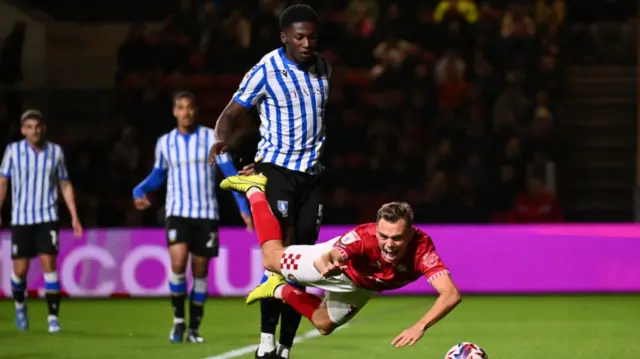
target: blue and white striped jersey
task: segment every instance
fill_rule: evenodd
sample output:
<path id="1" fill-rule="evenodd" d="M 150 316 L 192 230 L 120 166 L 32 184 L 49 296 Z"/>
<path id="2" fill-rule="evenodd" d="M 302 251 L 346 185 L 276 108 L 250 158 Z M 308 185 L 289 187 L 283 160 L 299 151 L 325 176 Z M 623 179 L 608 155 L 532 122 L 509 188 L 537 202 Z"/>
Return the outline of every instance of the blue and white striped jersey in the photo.
<path id="1" fill-rule="evenodd" d="M 295 171 L 314 173 L 318 171 L 321 165 L 319 161 L 325 144 L 325 109 L 329 94 L 330 79 L 332 70 L 327 60 L 319 56 L 314 65 L 304 68 L 286 58 L 283 47 L 266 54 L 245 76 L 233 98 L 238 103 L 245 107 L 257 106 L 261 122 L 260 128 L 261 138 L 255 160 L 274 164 Z"/>
<path id="2" fill-rule="evenodd" d="M 189 134 L 183 134 L 175 129 L 159 138 L 156 145 L 154 171 L 160 170 L 167 173 L 167 186 L 165 208 L 166 217 L 175 216 L 188 218 L 219 219 L 219 209 L 215 190 L 216 182 L 216 167 L 208 166 L 208 153 L 211 146 L 217 142 L 214 129 L 199 125 L 196 130 Z M 217 157 L 216 162 L 226 176 L 237 173 L 229 155 L 225 153 Z M 236 200 L 242 212 L 249 213 L 244 199 L 236 195 Z"/>
<path id="3" fill-rule="evenodd" d="M 58 187 L 60 181 L 69 180 L 62 149 L 59 145 L 47 141 L 41 150 L 36 150 L 25 140 L 10 143 L 6 148 L 0 168 L 0 176 L 10 178 L 12 198 L 12 212 L 11 225 L 27 225 L 59 221 L 58 208 Z"/>

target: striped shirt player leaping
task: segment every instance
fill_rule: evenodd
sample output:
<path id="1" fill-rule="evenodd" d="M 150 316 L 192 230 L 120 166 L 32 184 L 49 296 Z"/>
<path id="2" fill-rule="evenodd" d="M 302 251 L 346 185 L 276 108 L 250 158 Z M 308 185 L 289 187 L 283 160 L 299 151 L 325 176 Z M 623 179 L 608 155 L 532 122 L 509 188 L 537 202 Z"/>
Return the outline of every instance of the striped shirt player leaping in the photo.
<path id="1" fill-rule="evenodd" d="M 283 12 L 280 19 L 281 37 L 284 46 L 267 54 L 246 74 L 233 98 L 221 114 L 216 127 L 219 143 L 211 149 L 210 162 L 228 146 L 233 148 L 235 144 L 230 130 L 234 121 L 255 106 L 258 110 L 261 122 L 260 129 L 261 138 L 255 158 L 255 170 L 269 178 L 266 196 L 269 204 L 279 220 L 286 244 L 313 244 L 317 239 L 322 216 L 321 174 L 323 170 L 320 161 L 325 142 L 324 113 L 329 94 L 331 67 L 327 61 L 315 52 L 318 35 L 317 28 L 319 20 L 314 10 L 307 5 L 293 5 Z M 267 358 L 287 358 L 300 321 L 300 315 L 290 307 L 276 300 L 266 300 L 261 303 L 261 339 L 259 347 L 255 354 L 256 359 Z M 279 344 L 276 349 L 274 338 L 277 322 L 282 312 L 282 317 Z"/>
<path id="2" fill-rule="evenodd" d="M 60 303 L 60 285 L 58 277 L 56 263 L 59 242 L 58 185 L 71 216 L 73 232 L 78 237 L 82 235 L 82 227 L 78 219 L 74 196 L 74 191 L 66 169 L 63 152 L 60 146 L 44 139 L 46 127 L 40 112 L 36 110 L 26 110 L 21 117 L 21 131 L 26 139 L 7 145 L 0 169 L 0 208 L 4 201 L 7 190 L 7 183 L 11 180 L 12 206 L 11 222 L 13 273 L 11 277 L 11 285 L 16 308 L 16 324 L 19 330 L 27 330 L 29 326 L 25 299 L 26 281 L 30 260 L 36 256 L 40 258 L 45 284 L 45 293 L 48 309 L 48 331 L 55 334 L 61 330 L 58 318 Z"/>
<path id="3" fill-rule="evenodd" d="M 173 114 L 177 120 L 177 128 L 159 138 L 156 145 L 154 166 L 151 174 L 133 190 L 134 202 L 137 209 L 143 210 L 151 205 L 145 194 L 155 190 L 167 179 L 167 187 L 165 208 L 166 216 L 167 240 L 171 261 L 170 287 L 171 299 L 174 315 L 174 323 L 170 335 L 170 342 L 182 342 L 186 331 L 185 319 L 185 303 L 187 287 L 185 276 L 189 253 L 193 254 L 192 263 L 193 286 L 190 296 L 190 320 L 187 340 L 194 343 L 204 342 L 199 333 L 199 328 L 204 312 L 203 306 L 207 293 L 207 273 L 210 259 L 218 256 L 218 228 L 219 210 L 215 192 L 216 186 L 216 170 L 207 165 L 208 150 L 216 141 L 214 130 L 197 124 L 195 98 L 190 92 L 180 92 L 174 98 Z M 249 207 L 244 198 L 234 192 L 235 198 L 248 231 L 253 230 Z M 238 174 L 227 153 L 218 157 L 218 164 L 224 175 L 228 176 Z"/>

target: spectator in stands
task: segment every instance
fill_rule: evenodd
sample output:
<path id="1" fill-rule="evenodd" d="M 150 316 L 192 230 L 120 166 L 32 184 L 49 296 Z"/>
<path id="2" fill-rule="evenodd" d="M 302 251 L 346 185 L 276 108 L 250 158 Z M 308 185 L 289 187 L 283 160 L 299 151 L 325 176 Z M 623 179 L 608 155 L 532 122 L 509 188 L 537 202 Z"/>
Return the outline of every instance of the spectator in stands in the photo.
<path id="1" fill-rule="evenodd" d="M 563 221 L 563 216 L 555 197 L 544 188 L 543 182 L 540 178 L 533 176 L 528 184 L 528 192 L 518 196 L 515 200 L 511 215 L 512 215 L 512 221 L 518 223 L 550 223 Z"/>
<path id="2" fill-rule="evenodd" d="M 557 28 L 562 24 L 566 15 L 565 2 L 564 0 L 535 0 L 535 22 L 539 30 L 544 30 L 548 28 Z"/>
<path id="3" fill-rule="evenodd" d="M 533 155 L 532 160 L 527 164 L 526 171 L 526 179 L 527 183 L 530 183 L 532 179 L 537 178 L 541 180 L 545 190 L 552 194 L 556 194 L 556 178 L 555 163 L 551 160 L 547 158 L 542 150 L 537 150 Z"/>
<path id="4" fill-rule="evenodd" d="M 512 3 L 509 10 L 502 16 L 501 31 L 501 35 L 506 38 L 529 38 L 535 35 L 536 30 L 535 23 L 531 17 L 525 13 L 521 3 Z"/>
<path id="5" fill-rule="evenodd" d="M 380 13 L 378 0 L 351 0 L 345 12 L 345 24 L 348 32 L 357 37 L 363 37 L 367 38 L 374 34 Z"/>
<path id="6" fill-rule="evenodd" d="M 15 22 L 11 31 L 8 35 L 2 42 L 0 46 L 0 85 L 17 85 L 23 81 L 22 56 L 22 50 L 24 45 L 26 30 L 26 23 L 22 22 Z"/>
<path id="7" fill-rule="evenodd" d="M 118 64 L 118 71 L 115 79 L 119 83 L 125 76 L 133 74 L 144 74 L 150 70 L 152 65 L 152 48 L 150 43 L 146 36 L 146 25 L 143 23 L 132 23 L 126 36 L 123 42 L 118 48 L 117 58 Z"/>
<path id="8" fill-rule="evenodd" d="M 231 72 L 238 73 L 244 72 L 250 64 L 256 62 L 252 59 L 247 59 L 250 53 L 251 39 L 251 24 L 247 18 L 243 16 L 242 12 L 238 8 L 231 10 L 229 15 L 222 23 L 220 28 L 221 34 L 216 45 L 219 50 L 214 56 L 221 57 L 226 60 L 223 67 Z M 224 51 L 225 56 L 219 56 Z M 217 60 L 223 61 L 222 58 Z"/>
<path id="9" fill-rule="evenodd" d="M 522 87 L 523 81 L 522 75 L 518 72 L 510 72 L 507 76 L 507 86 L 502 93 L 496 100 L 493 109 L 493 121 L 497 124 L 502 123 L 511 115 L 515 116 L 515 125 L 518 127 L 522 126 L 528 122 L 531 109 L 531 102 L 527 97 Z"/>
<path id="10" fill-rule="evenodd" d="M 477 6 L 473 0 L 441 0 L 438 4 L 433 15 L 434 22 L 442 22 L 445 18 L 455 16 L 456 18 L 460 17 L 469 23 L 475 23 L 478 19 L 479 14 Z"/>
<path id="11" fill-rule="evenodd" d="M 439 82 L 445 81 L 450 78 L 452 74 L 458 77 L 464 76 L 466 69 L 466 64 L 464 60 L 460 55 L 455 49 L 448 49 L 438 60 L 434 68 L 434 71 L 436 75 L 436 80 Z"/>
<path id="12" fill-rule="evenodd" d="M 384 74 L 391 72 L 399 71 L 405 63 L 405 61 L 409 55 L 416 53 L 419 49 L 416 45 L 406 40 L 398 38 L 395 33 L 389 33 L 386 37 L 374 50 L 373 55 L 377 62 L 371 71 L 371 75 L 375 78 L 382 76 Z"/>
<path id="13" fill-rule="evenodd" d="M 327 110 L 329 163 L 327 169 L 329 199 L 325 219 L 328 224 L 363 219 L 381 201 L 403 197 L 415 201 L 418 220 L 432 222 L 483 221 L 490 212 L 505 213 L 513 208 L 514 200 L 532 177 L 542 178 L 550 191 L 555 191 L 556 114 L 549 98 L 555 99 L 561 76 L 559 68 L 561 45 L 558 26 L 544 26 L 557 23 L 554 5 L 563 1 L 539 0 L 534 16 L 527 14 L 521 3 L 508 2 L 508 12 L 495 2 L 483 2 L 479 9 L 473 0 L 445 0 L 427 4 L 412 2 L 381 2 L 377 0 L 319 0 L 324 27 L 322 45 L 331 57 L 334 81 Z M 165 73 L 151 71 L 135 90 L 128 90 L 128 103 L 133 104 L 125 116 L 135 120 L 139 133 L 153 133 L 169 111 L 161 107 L 170 91 L 177 85 L 195 86 L 208 101 L 203 101 L 203 116 L 214 118 L 225 104 L 214 99 L 227 97 L 227 83 L 244 66 L 241 62 L 245 58 L 253 63 L 265 52 L 279 46 L 277 18 L 286 0 L 255 0 L 255 6 L 241 16 L 233 2 L 205 0 L 195 22 L 200 35 L 188 51 L 192 60 L 186 68 L 179 54 L 185 47 L 174 44 L 183 34 L 176 30 L 159 34 L 152 40 L 152 51 L 159 59 Z M 110 163 L 109 190 L 117 193 L 126 181 L 122 161 Z M 110 200 L 104 207 L 115 213 L 125 213 L 126 205 L 112 199 L 96 198 L 100 202 Z M 127 216 L 116 220 L 157 224 L 152 215 L 142 218 Z M 376 176 L 377 181 L 362 185 L 362 176 Z M 205 66 L 195 66 L 194 57 L 206 57 Z M 148 160 L 152 153 L 140 152 L 140 163 Z M 227 56 L 217 56 L 222 50 Z"/>

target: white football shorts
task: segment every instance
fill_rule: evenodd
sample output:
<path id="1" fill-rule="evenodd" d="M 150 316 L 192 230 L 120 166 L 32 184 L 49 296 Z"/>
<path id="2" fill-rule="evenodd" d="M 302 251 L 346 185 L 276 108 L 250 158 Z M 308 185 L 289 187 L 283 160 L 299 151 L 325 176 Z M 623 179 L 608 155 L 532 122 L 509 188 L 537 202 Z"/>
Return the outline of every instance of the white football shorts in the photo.
<path id="1" fill-rule="evenodd" d="M 350 279 L 343 274 L 328 278 L 323 277 L 314 266 L 314 261 L 320 256 L 328 252 L 340 237 L 336 237 L 326 242 L 313 245 L 294 245 L 287 247 L 281 258 L 281 273 L 288 281 L 311 287 L 319 288 L 325 291 L 324 302 L 327 307 L 330 320 L 339 326 L 348 322 L 358 311 L 362 309 L 374 294 L 374 292 L 356 287 Z"/>

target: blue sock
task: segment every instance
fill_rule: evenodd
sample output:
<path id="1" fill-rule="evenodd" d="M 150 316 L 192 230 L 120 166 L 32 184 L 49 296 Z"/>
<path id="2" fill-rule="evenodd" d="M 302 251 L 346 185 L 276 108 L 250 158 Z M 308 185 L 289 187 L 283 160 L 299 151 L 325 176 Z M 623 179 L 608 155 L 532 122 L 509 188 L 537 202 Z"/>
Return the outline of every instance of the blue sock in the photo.
<path id="1" fill-rule="evenodd" d="M 190 319 L 189 328 L 195 330 L 199 329 L 201 323 L 204 315 L 204 304 L 206 300 L 207 296 L 207 283 L 206 278 L 194 278 L 193 286 L 190 297 Z"/>
<path id="2" fill-rule="evenodd" d="M 169 283 L 171 298 L 172 307 L 174 314 L 174 323 L 179 323 L 184 322 L 185 314 L 185 304 L 187 285 L 184 274 L 179 274 L 171 273 Z"/>
<path id="3" fill-rule="evenodd" d="M 45 287 L 45 295 L 48 307 L 49 316 L 58 316 L 60 304 L 60 284 L 57 272 L 50 272 L 44 273 Z"/>

